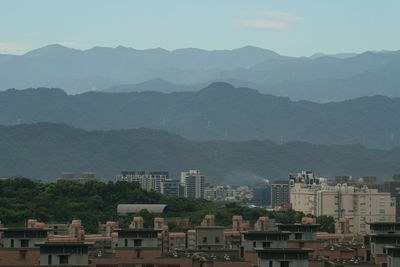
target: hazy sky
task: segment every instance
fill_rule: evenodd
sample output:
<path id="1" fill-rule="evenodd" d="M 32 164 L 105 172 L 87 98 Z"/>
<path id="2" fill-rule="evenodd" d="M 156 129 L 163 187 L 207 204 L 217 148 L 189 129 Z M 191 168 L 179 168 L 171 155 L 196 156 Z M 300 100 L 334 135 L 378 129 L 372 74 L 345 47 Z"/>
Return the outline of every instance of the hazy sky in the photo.
<path id="1" fill-rule="evenodd" d="M 27 0 L 0 0 L 0 53 L 20 54 L 45 45 L 57 43 L 74 48 L 87 49 L 96 46 L 107 46 L 114 47 L 120 45 L 141 49 L 161 47 L 171 50 L 178 48 L 194 47 L 206 49 L 230 49 L 250 45 L 266 48 L 285 55 L 310 55 L 315 52 L 335 53 L 340 52 L 359 52 L 367 50 L 400 50 L 400 44 L 400 0 L 394 0 L 203 0 Z"/>

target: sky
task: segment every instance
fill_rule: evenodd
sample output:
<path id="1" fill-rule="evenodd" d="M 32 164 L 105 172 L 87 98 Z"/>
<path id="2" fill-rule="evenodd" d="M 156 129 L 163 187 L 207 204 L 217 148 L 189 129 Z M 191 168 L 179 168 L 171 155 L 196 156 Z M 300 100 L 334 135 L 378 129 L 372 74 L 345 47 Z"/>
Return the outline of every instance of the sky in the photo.
<path id="1" fill-rule="evenodd" d="M 400 50 L 400 14 L 400 0 L 239 0 L 61 0 L 0 0 L 0 54 L 22 54 L 30 50 L 51 44 L 58 44 L 79 49 L 88 49 L 96 46 L 115 47 L 120 45 L 140 49 L 156 48 L 161 47 L 169 50 L 192 47 L 210 50 L 221 49 L 232 49 L 250 45 L 270 49 L 283 55 L 294 56 L 309 56 L 316 52 L 331 53 L 363 52 L 369 50 Z"/>

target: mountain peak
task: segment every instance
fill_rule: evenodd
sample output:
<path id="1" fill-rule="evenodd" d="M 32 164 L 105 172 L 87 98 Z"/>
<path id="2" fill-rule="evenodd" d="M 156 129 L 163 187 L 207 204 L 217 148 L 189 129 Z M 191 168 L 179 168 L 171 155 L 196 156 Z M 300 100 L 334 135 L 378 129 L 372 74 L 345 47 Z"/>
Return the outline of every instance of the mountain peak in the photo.
<path id="1" fill-rule="evenodd" d="M 58 44 L 52 44 L 36 49 L 32 50 L 24 54 L 24 56 L 35 56 L 33 57 L 40 56 L 57 56 L 62 55 L 68 53 L 72 53 L 81 52 L 81 50 L 66 47 L 62 45 Z"/>
<path id="2" fill-rule="evenodd" d="M 219 81 L 220 82 L 216 82 L 212 83 L 200 91 L 207 91 L 224 90 L 231 90 L 236 88 L 234 86 L 230 84 L 225 82 Z"/>
<path id="3" fill-rule="evenodd" d="M 251 53 L 257 53 L 268 54 L 276 56 L 280 56 L 279 54 L 271 50 L 254 46 L 248 45 L 240 48 L 234 49 L 232 51 L 242 52 Z"/>

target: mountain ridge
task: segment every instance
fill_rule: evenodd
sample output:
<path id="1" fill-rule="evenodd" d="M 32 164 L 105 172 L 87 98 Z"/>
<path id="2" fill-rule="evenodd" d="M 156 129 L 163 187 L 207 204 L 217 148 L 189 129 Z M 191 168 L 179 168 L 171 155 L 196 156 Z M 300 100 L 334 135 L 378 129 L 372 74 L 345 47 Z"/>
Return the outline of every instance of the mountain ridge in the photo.
<path id="1" fill-rule="evenodd" d="M 250 46 L 228 50 L 205 50 L 194 48 L 177 49 L 170 51 L 160 48 L 141 50 L 120 46 L 114 48 L 104 47 L 95 47 L 85 50 L 80 50 L 58 45 L 49 45 L 18 56 L 8 55 L 0 55 L 0 89 L 39 87 L 63 88 L 70 94 L 76 94 L 88 91 L 116 90 L 141 91 L 146 90 L 172 92 L 198 90 L 210 82 L 223 81 L 239 86 L 254 88 L 265 93 L 289 97 L 293 100 L 311 100 L 321 102 L 343 100 L 366 95 L 380 94 L 390 96 L 398 96 L 397 92 L 400 85 L 398 70 L 400 66 L 400 51 L 364 52 L 351 57 L 344 57 L 327 55 L 314 58 L 304 57 L 288 57 L 267 49 Z M 155 84 L 148 86 L 156 79 L 166 80 L 173 84 Z"/>
<path id="2" fill-rule="evenodd" d="M 3 153 L 0 154 L 0 178 L 20 175 L 51 182 L 64 171 L 79 173 L 86 171 L 92 171 L 105 180 L 111 179 L 122 170 L 168 170 L 172 177 L 178 177 L 180 172 L 189 169 L 199 169 L 205 174 L 207 182 L 222 184 L 253 184 L 258 182 L 260 177 L 274 179 L 286 177 L 289 172 L 305 170 L 314 170 L 318 175 L 332 177 L 336 175 L 347 174 L 356 177 L 364 175 L 375 175 L 386 178 L 400 171 L 397 160 L 400 156 L 400 149 L 382 150 L 366 148 L 360 145 L 315 145 L 304 142 L 291 142 L 279 145 L 268 140 L 235 142 L 223 141 L 192 141 L 164 131 L 143 128 L 139 129 L 104 131 L 88 131 L 62 124 L 38 123 L 13 126 L 0 126 L 0 148 Z"/>
<path id="3" fill-rule="evenodd" d="M 324 104 L 307 101 L 292 101 L 287 97 L 280 97 L 264 94 L 250 88 L 237 88 L 222 82 L 212 84 L 199 91 L 162 93 L 153 91 L 124 93 L 89 92 L 76 95 L 68 95 L 60 89 L 48 89 L 44 88 L 23 90 L 10 90 L 0 93 L 0 124 L 9 125 L 40 122 L 64 123 L 89 130 L 113 130 L 145 127 L 172 132 L 193 140 L 226 140 L 237 141 L 269 139 L 276 142 L 287 141 L 304 141 L 319 144 L 347 144 L 360 143 L 369 147 L 386 148 L 400 146 L 400 122 L 397 118 L 400 111 L 400 99 L 379 96 L 359 98 L 340 102 L 332 102 Z"/>

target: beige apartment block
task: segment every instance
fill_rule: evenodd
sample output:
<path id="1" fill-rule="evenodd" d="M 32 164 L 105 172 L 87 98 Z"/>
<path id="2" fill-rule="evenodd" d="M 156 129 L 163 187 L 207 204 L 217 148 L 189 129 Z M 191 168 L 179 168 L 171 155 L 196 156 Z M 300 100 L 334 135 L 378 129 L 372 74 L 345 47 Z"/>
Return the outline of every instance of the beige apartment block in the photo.
<path id="1" fill-rule="evenodd" d="M 395 222 L 396 209 L 394 199 L 391 198 L 390 193 L 380 192 L 376 189 L 369 189 L 366 185 L 360 188 L 353 186 L 348 186 L 345 184 L 339 184 L 335 186 L 321 185 L 305 185 L 300 183 L 296 183 L 291 187 L 290 194 L 290 199 L 293 209 L 299 211 L 317 216 L 323 215 L 332 216 L 337 220 L 340 218 L 349 218 L 350 232 L 361 233 L 369 233 L 369 228 L 368 223 L 379 222 Z"/>

